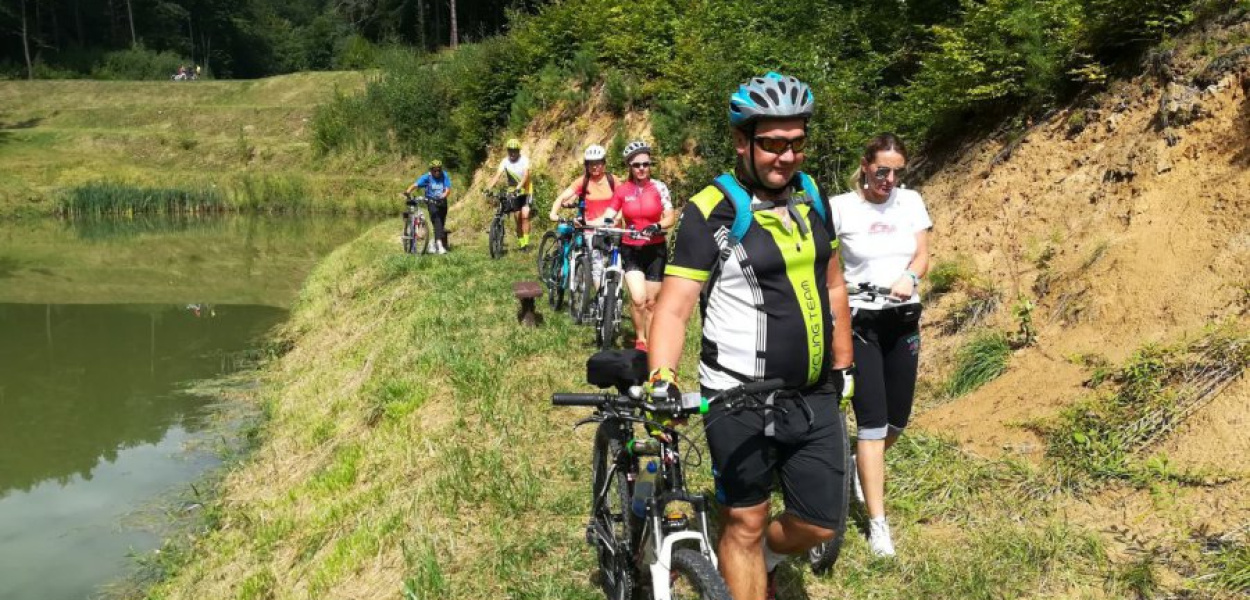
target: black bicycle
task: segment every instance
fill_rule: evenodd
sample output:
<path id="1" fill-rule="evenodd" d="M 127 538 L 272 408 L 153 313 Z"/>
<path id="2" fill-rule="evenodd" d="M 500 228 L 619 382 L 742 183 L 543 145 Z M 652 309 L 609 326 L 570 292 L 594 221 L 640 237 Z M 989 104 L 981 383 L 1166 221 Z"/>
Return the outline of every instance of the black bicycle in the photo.
<path id="1" fill-rule="evenodd" d="M 488 239 L 490 257 L 496 259 L 501 258 L 505 252 L 504 243 L 506 218 L 514 209 L 518 195 L 514 189 L 509 191 L 501 191 L 487 192 L 488 196 L 496 200 L 496 212 L 489 226 Z"/>
<path id="2" fill-rule="evenodd" d="M 426 202 L 425 198 L 414 197 L 409 194 L 405 194 L 407 210 L 403 213 L 404 227 L 401 242 L 404 252 L 410 254 L 421 254 L 427 251 L 428 228 L 425 217 L 420 209 Z"/>
<path id="3" fill-rule="evenodd" d="M 661 600 L 691 598 L 707 600 L 731 600 L 726 584 L 716 569 L 717 561 L 709 535 L 706 495 L 686 491 L 679 434 L 666 420 L 705 412 L 710 404 L 723 401 L 732 408 L 751 408 L 760 403 L 757 396 L 782 388 L 781 379 L 744 384 L 708 399 L 689 393 L 680 398 L 650 398 L 626 376 L 614 382 L 621 393 L 565 393 L 552 395 L 553 405 L 594 407 L 595 413 L 574 427 L 597 422 L 592 459 L 591 517 L 586 529 L 586 541 L 597 550 L 601 586 L 609 600 Z M 600 353 L 590 360 L 588 379 L 595 383 L 593 374 L 596 359 L 621 353 Z M 660 435 L 635 437 L 635 425 L 640 425 Z"/>

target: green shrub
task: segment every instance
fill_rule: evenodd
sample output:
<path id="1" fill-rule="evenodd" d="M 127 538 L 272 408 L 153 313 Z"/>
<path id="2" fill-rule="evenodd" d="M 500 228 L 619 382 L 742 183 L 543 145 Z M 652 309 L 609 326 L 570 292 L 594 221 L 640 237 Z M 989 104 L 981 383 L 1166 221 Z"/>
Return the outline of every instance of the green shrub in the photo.
<path id="1" fill-rule="evenodd" d="M 190 61 L 172 52 L 157 52 L 139 46 L 135 48 L 111 52 L 104 55 L 99 65 L 92 70 L 92 77 L 97 79 L 120 80 L 159 80 L 172 78 L 180 66 L 194 66 Z"/>
<path id="2" fill-rule="evenodd" d="M 614 116 L 621 117 L 631 108 L 631 91 L 629 83 L 620 71 L 614 69 L 609 71 L 605 78 L 604 89 L 604 96 L 608 109 Z"/>

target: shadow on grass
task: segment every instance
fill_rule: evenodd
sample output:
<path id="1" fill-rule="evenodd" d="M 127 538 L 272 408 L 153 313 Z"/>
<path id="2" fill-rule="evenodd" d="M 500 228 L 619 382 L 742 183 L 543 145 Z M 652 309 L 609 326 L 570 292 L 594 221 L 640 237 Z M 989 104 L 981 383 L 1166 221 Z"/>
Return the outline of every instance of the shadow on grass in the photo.
<path id="1" fill-rule="evenodd" d="M 3 119 L 3 115 L 0 115 L 0 146 L 16 141 L 16 137 L 12 131 L 13 130 L 31 129 L 39 125 L 43 119 L 38 117 L 20 121 L 10 122 Z"/>

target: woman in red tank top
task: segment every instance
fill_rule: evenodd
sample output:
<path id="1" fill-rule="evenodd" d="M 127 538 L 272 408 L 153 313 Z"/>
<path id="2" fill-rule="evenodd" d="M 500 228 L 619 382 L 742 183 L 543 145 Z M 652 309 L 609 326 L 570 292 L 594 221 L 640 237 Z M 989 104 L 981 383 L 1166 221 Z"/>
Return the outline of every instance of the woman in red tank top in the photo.
<path id="1" fill-rule="evenodd" d="M 621 257 L 625 272 L 624 278 L 631 300 L 632 315 L 637 337 L 635 347 L 640 350 L 647 350 L 647 334 L 656 300 L 661 286 L 666 259 L 665 229 L 671 228 L 675 219 L 668 188 L 664 183 L 651 179 L 651 148 L 644 141 L 634 141 L 626 145 L 624 156 L 630 174 L 629 181 L 618 186 L 603 216 L 621 221 L 628 227 L 644 234 L 642 238 L 623 238 Z"/>

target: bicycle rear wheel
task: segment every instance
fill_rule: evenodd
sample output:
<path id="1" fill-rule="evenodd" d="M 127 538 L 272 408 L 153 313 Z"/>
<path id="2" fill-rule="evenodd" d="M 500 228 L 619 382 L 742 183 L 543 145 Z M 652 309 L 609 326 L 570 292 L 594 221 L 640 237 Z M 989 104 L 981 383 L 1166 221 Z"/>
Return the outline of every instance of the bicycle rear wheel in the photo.
<path id="1" fill-rule="evenodd" d="M 632 491 L 624 465 L 617 459 L 625 452 L 620 436 L 621 423 L 614 419 L 608 419 L 599 424 L 592 457 L 592 517 L 587 529 L 587 541 L 596 548 L 600 572 L 600 583 L 607 597 L 612 600 L 632 600 L 635 586 L 635 573 L 632 558 L 632 549 L 634 532 L 630 509 Z"/>
<path id="2" fill-rule="evenodd" d="M 671 586 L 673 600 L 732 600 L 726 584 L 711 562 L 699 552 L 691 548 L 680 548 L 673 551 L 672 559 Z"/>
<path id="3" fill-rule="evenodd" d="M 491 258 L 497 259 L 503 256 L 504 228 L 503 215 L 497 214 L 491 222 L 489 233 L 489 250 Z"/>
<path id="4" fill-rule="evenodd" d="M 832 540 L 818 545 L 810 549 L 808 553 L 809 565 L 813 573 L 820 575 L 827 573 L 838 560 L 847 529 L 848 514 L 854 465 L 851 456 L 849 444 L 849 436 L 843 434 L 843 449 L 845 464 L 845 476 L 843 482 L 843 500 L 837 526 L 835 529 L 835 535 Z M 843 416 L 843 428 L 845 432 L 845 416 Z"/>

